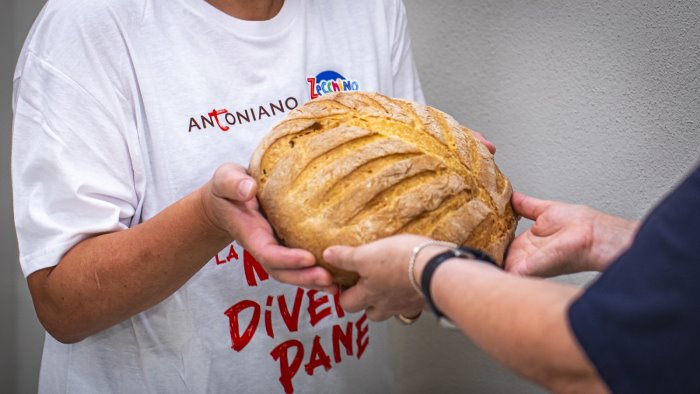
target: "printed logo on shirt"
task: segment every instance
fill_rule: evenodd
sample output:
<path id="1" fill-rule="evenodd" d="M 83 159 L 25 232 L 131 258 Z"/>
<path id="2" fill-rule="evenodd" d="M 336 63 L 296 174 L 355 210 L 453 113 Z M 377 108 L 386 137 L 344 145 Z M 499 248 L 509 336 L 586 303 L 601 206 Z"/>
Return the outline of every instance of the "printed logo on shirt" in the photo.
<path id="1" fill-rule="evenodd" d="M 347 79 L 337 72 L 330 70 L 326 70 L 313 77 L 308 77 L 307 81 L 309 85 L 310 99 L 314 99 L 329 93 L 343 91 L 356 91 L 360 89 L 359 81 Z"/>
<path id="2" fill-rule="evenodd" d="M 229 328 L 231 350 L 240 353 L 245 353 L 247 346 L 254 340 L 270 342 L 269 355 L 279 366 L 279 374 L 277 379 L 286 393 L 294 393 L 294 379 L 304 375 L 312 377 L 316 374 L 330 371 L 333 367 L 350 359 L 361 360 L 370 343 L 370 329 L 366 313 L 359 316 L 347 316 L 339 302 L 339 294 L 329 294 L 311 289 L 297 288 L 294 296 L 289 298 L 284 294 L 272 293 L 266 296 L 264 302 L 243 297 L 235 302 L 223 313 L 227 319 L 221 319 Z M 273 281 L 265 270 L 248 251 L 243 250 L 241 255 L 236 249 L 236 244 L 232 243 L 213 258 L 217 265 L 238 266 L 243 272 L 247 285 L 252 288 L 263 287 Z M 332 327 L 321 330 L 310 340 L 304 336 L 321 322 L 331 322 Z"/>
<path id="3" fill-rule="evenodd" d="M 230 131 L 231 127 L 255 122 L 267 118 L 283 114 L 294 109 L 299 105 L 299 101 L 294 97 L 291 96 L 286 98 L 264 104 L 242 109 L 238 109 L 216 108 L 205 114 L 192 116 L 189 120 L 188 132 L 205 130 L 209 128 L 224 132 Z"/>

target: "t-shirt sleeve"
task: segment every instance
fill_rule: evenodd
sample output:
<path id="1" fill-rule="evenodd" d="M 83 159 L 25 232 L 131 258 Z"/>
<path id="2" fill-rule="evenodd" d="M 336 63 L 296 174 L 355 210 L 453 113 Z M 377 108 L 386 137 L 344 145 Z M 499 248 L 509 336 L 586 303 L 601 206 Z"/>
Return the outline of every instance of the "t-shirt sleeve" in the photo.
<path id="1" fill-rule="evenodd" d="M 700 363 L 700 249 L 697 244 L 700 239 L 700 169 L 695 169 L 693 173 L 659 205 L 651 213 L 643 223 L 631 247 L 612 264 L 570 307 L 569 320 L 575 336 L 603 379 L 612 391 L 621 393 L 700 392 L 700 381 L 697 377 L 697 367 Z"/>
<path id="2" fill-rule="evenodd" d="M 19 244 L 20 261 L 25 277 L 42 268 L 55 266 L 69 249 L 82 240 L 93 235 L 125 229 L 138 219 L 140 197 L 135 180 L 141 173 L 134 119 L 127 116 L 129 105 L 115 82 L 119 76 L 114 71 L 114 64 L 102 64 L 115 56 L 120 56 L 119 49 L 90 46 L 92 42 L 112 42 L 105 27 L 108 21 L 73 14 L 71 9 L 45 9 L 43 15 L 52 15 L 37 22 L 20 58 L 14 81 L 13 105 L 14 109 L 12 160 L 12 174 L 15 222 Z M 98 31 L 91 31 L 91 26 L 81 23 L 83 17 L 90 19 Z"/>
<path id="3" fill-rule="evenodd" d="M 401 0 L 393 0 L 391 6 L 391 10 L 387 14 L 390 19 L 389 24 L 392 28 L 392 69 L 394 92 L 395 97 L 413 100 L 425 105 L 425 99 L 414 60 L 412 50 L 405 7 Z"/>

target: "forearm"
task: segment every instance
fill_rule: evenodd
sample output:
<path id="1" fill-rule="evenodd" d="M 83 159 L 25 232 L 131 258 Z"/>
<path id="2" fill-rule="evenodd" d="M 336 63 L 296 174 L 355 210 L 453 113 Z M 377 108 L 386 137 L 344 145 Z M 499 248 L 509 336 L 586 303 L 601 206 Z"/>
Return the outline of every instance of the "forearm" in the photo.
<path id="1" fill-rule="evenodd" d="M 504 273 L 484 264 L 453 259 L 440 266 L 433 278 L 431 292 L 437 306 L 467 335 L 484 350 L 505 365 L 522 375 L 556 392 L 569 391 L 579 391 L 588 392 L 605 391 L 605 387 L 579 347 L 568 325 L 567 310 L 580 291 L 576 288 L 538 279 L 518 277 Z"/>
<path id="2" fill-rule="evenodd" d="M 180 200 L 146 222 L 127 230 L 100 235 L 84 240 L 71 249 L 55 267 L 35 272 L 28 279 L 37 314 L 45 328 L 61 342 L 76 342 L 122 321 L 157 304 L 178 289 L 216 253 L 231 241 L 228 235 L 211 224 L 203 213 L 201 189 Z"/>
<path id="3" fill-rule="evenodd" d="M 590 252 L 592 269 L 596 271 L 602 271 L 622 253 L 629 248 L 639 227 L 639 222 L 631 221 L 615 216 L 599 213 L 594 222 L 593 231 L 593 237 L 594 241 Z"/>

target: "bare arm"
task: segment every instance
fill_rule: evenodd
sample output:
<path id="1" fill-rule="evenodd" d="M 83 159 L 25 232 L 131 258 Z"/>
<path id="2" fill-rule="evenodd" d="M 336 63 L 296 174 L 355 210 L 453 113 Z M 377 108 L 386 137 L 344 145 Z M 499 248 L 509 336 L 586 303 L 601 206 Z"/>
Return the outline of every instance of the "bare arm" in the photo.
<path id="1" fill-rule="evenodd" d="M 580 348 L 570 329 L 567 316 L 568 307 L 580 292 L 577 288 L 538 279 L 517 277 L 505 274 L 482 263 L 453 259 L 444 263 L 435 273 L 431 287 L 435 304 L 468 336 L 485 351 L 510 369 L 554 392 L 580 392 L 591 393 L 608 391 Z M 459 287 L 460 292 L 449 291 Z"/>
<path id="2" fill-rule="evenodd" d="M 451 258 L 436 271 L 431 284 L 431 293 L 437 306 L 458 325 L 461 330 L 495 358 L 518 373 L 554 391 L 597 392 L 608 390 L 579 347 L 568 324 L 567 310 L 579 293 L 577 288 L 536 279 L 511 275 L 479 262 Z M 517 214 L 536 221 L 533 226 L 514 240 L 509 249 L 505 265 L 508 271 L 522 275 L 550 276 L 587 270 L 602 270 L 630 245 L 639 225 L 583 206 L 542 200 L 516 193 L 513 197 L 513 206 Z M 341 295 L 340 303 L 348 311 L 367 310 L 369 319 L 382 320 L 399 313 L 408 315 L 422 304 L 408 280 L 407 265 L 412 248 L 427 239 L 409 234 L 384 239 L 356 248 L 338 246 L 327 249 L 323 257 L 330 263 L 347 270 L 359 272 L 361 278 L 358 284 Z M 429 246 L 417 256 L 414 276 L 419 283 L 426 260 L 446 248 Z"/>
<path id="3" fill-rule="evenodd" d="M 458 325 L 461 330 L 492 356 L 516 372 L 554 391 L 605 392 L 605 386 L 579 347 L 568 324 L 567 309 L 580 292 L 577 288 L 536 279 L 511 275 L 483 263 L 460 259 L 449 259 L 434 273 L 430 291 L 437 306 Z M 341 306 L 351 312 L 365 310 L 371 320 L 384 320 L 395 314 L 411 315 L 421 304 L 420 297 L 410 284 L 407 273 L 408 260 L 413 248 L 428 239 L 412 235 L 401 235 L 388 238 L 355 248 L 342 246 L 331 247 L 324 252 L 325 261 L 344 269 L 358 272 L 361 278 L 357 285 L 343 292 L 340 299 Z M 428 246 L 416 258 L 415 277 L 419 284 L 426 261 L 446 248 L 437 246 Z"/>
<path id="4" fill-rule="evenodd" d="M 76 342 L 122 321 L 157 304 L 177 290 L 213 256 L 234 239 L 256 257 L 272 277 L 281 281 L 304 286 L 330 289 L 331 277 L 326 271 L 314 266 L 314 257 L 304 250 L 284 248 L 276 243 L 269 223 L 258 213 L 254 185 L 241 166 L 225 165 L 218 170 L 211 181 L 142 224 L 123 231 L 95 236 L 78 243 L 62 259 L 57 266 L 35 272 L 27 280 L 38 317 L 48 332 L 58 340 L 65 343 Z"/>

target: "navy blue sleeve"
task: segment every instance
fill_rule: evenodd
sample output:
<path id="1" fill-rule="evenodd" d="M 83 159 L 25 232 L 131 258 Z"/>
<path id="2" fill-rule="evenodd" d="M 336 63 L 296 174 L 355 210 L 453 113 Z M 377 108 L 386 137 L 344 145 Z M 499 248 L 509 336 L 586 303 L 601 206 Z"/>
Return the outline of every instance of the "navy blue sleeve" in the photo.
<path id="1" fill-rule="evenodd" d="M 609 388 L 615 393 L 700 393 L 700 166 L 659 204 L 644 221 L 631 247 L 616 260 L 569 308 L 569 320 L 575 336 Z"/>

